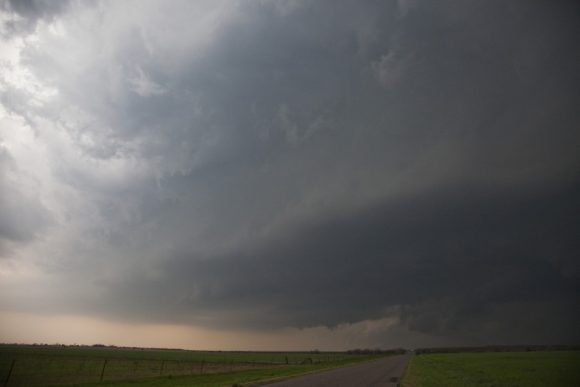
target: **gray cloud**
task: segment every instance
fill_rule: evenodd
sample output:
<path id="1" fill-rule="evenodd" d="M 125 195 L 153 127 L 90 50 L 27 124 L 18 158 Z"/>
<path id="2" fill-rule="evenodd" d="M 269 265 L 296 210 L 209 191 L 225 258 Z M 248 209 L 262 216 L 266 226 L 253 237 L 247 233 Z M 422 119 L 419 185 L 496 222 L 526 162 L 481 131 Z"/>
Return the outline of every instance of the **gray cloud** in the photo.
<path id="1" fill-rule="evenodd" d="M 34 182 L 23 182 L 17 178 L 17 167 L 7 150 L 0 145 L 0 190 L 2 194 L 0 198 L 0 257 L 7 257 L 12 251 L 12 245 L 16 244 L 25 243 L 33 239 L 37 233 L 46 227 L 49 222 L 50 216 L 35 193 L 26 190 L 26 185 L 34 187 Z"/>
<path id="2" fill-rule="evenodd" d="M 400 323 L 386 336 L 400 334 L 415 343 L 439 337 L 451 342 L 528 341 L 579 341 L 576 331 L 579 282 L 578 207 L 580 160 L 578 135 L 580 88 L 578 44 L 578 6 L 572 2 L 438 2 L 227 2 L 171 3 L 161 8 L 156 2 L 85 4 L 74 4 L 51 10 L 36 5 L 12 11 L 60 21 L 65 33 L 40 32 L 40 44 L 29 44 L 21 50 L 21 64 L 59 94 L 48 102 L 30 103 L 31 92 L 12 85 L 3 89 L 2 104 L 14 114 L 21 115 L 49 150 L 50 179 L 60 188 L 51 200 L 62 222 L 46 232 L 62 232 L 58 255 L 37 265 L 69 285 L 46 295 L 45 305 L 53 310 L 103 315 L 119 319 L 189 322 L 200 325 L 253 329 L 292 326 L 332 326 L 395 315 Z M 521 328 L 524 311 L 544 312 L 544 321 Z M 20 228 L 33 243 L 30 221 Z M 0 226 L 12 230 L 17 223 L 10 221 Z M 72 206 L 56 205 L 70 198 Z M 71 51 L 75 60 L 62 59 Z"/>
<path id="3" fill-rule="evenodd" d="M 41 20 L 51 21 L 68 7 L 70 0 L 56 0 L 52 1 L 46 0 L 2 0 L 0 3 L 0 10 L 18 15 L 19 19 L 11 19 L 4 25 L 3 34 L 9 33 L 9 35 L 32 31 L 36 27 L 36 23 Z"/>
<path id="4" fill-rule="evenodd" d="M 53 17 L 61 12 L 67 5 L 69 1 L 63 0 L 52 1 L 40 0 L 8 0 L 3 2 L 3 7 L 13 11 L 25 17 L 32 18 Z"/>
<path id="5" fill-rule="evenodd" d="M 454 334 L 479 320 L 482 325 L 493 321 L 501 327 L 496 333 L 508 340 L 502 326 L 508 319 L 511 326 L 525 324 L 526 315 L 515 314 L 503 317 L 494 311 L 518 303 L 541 309 L 547 305 L 558 310 L 545 318 L 544 331 L 579 319 L 571 309 L 555 307 L 564 303 L 569 308 L 578 302 L 578 283 L 580 271 L 576 256 L 578 220 L 578 185 L 548 190 L 540 189 L 531 194 L 519 192 L 489 192 L 486 187 L 456 186 L 442 192 L 430 192 L 420 197 L 374 206 L 363 211 L 321 220 L 313 224 L 297 226 L 221 256 L 197 257 L 183 253 L 162 264 L 163 275 L 157 280 L 124 279 L 123 284 L 108 284 L 114 294 L 127 296 L 126 303 L 136 299 L 147 300 L 143 310 L 138 305 L 127 313 L 142 313 L 150 302 L 160 305 L 168 316 L 198 322 L 198 313 L 227 317 L 211 323 L 238 326 L 246 323 L 255 327 L 332 325 L 381 317 L 395 306 L 403 306 L 402 323 L 412 330 L 433 334 Z M 532 340 L 536 326 L 527 331 L 521 327 L 518 339 Z M 554 328 L 554 336 L 544 336 L 547 341 L 555 337 L 573 339 Z M 472 332 L 473 339 L 487 340 Z M 261 312 L 256 315 L 249 312 L 255 309 Z"/>

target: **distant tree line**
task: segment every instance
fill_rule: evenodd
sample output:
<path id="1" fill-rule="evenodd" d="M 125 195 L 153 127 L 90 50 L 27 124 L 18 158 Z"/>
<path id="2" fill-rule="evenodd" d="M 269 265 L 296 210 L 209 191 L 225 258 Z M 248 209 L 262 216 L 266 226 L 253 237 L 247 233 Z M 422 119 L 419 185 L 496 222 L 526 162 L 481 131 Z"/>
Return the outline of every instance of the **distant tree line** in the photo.
<path id="1" fill-rule="evenodd" d="M 423 354 L 444 353 L 485 352 L 517 352 L 540 351 L 573 351 L 580 350 L 580 345 L 512 345 L 514 346 L 506 345 L 497 345 L 493 346 L 485 346 L 463 347 L 418 348 L 413 351 L 418 355 Z"/>
<path id="2" fill-rule="evenodd" d="M 402 354 L 406 353 L 406 350 L 401 348 L 389 349 L 380 349 L 376 348 L 378 349 L 356 349 L 348 350 L 347 352 L 348 354 L 361 355 L 379 354 L 390 355 L 395 355 Z"/>

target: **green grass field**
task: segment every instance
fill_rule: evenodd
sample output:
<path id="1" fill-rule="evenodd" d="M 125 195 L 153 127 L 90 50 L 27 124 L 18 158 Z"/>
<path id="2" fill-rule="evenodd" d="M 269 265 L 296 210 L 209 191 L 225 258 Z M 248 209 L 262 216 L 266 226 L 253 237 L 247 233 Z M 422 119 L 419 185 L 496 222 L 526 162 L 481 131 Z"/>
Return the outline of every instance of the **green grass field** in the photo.
<path id="1" fill-rule="evenodd" d="M 138 386 L 153 387 L 184 387 L 188 386 L 205 387 L 228 387 L 236 385 L 245 386 L 251 386 L 257 383 L 262 382 L 300 375 L 353 364 L 373 359 L 366 356 L 356 356 L 352 358 L 309 365 L 292 365 L 275 368 L 250 370 L 216 374 L 170 377 L 165 377 L 145 379 L 132 381 L 109 382 L 102 384 L 87 384 L 81 386 L 86 387 L 101 385 L 119 387 L 134 387 Z"/>
<path id="2" fill-rule="evenodd" d="M 466 353 L 440 354 L 426 354 L 413 357 L 410 363 L 402 383 L 403 387 L 573 387 L 580 387 L 580 352 L 574 351 L 565 351 L 557 352 L 539 351 L 533 352 Z"/>
<path id="3" fill-rule="evenodd" d="M 320 369 L 340 366 L 355 362 L 373 359 L 377 355 L 353 355 L 337 352 L 312 353 L 308 352 L 225 352 L 166 350 L 144 350 L 140 349 L 46 346 L 0 345 L 0 384 L 8 380 L 8 386 L 80 385 L 99 383 L 102 379 L 106 384 L 123 385 L 140 385 L 163 386 L 185 385 L 218 386 L 267 379 L 314 371 Z"/>

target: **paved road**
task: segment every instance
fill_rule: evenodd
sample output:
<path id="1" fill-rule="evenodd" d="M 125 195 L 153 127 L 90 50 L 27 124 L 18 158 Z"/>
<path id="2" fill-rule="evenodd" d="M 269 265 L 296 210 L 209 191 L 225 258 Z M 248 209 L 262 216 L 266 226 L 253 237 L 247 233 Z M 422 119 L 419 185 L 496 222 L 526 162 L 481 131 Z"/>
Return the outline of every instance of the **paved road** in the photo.
<path id="1" fill-rule="evenodd" d="M 345 367 L 308 375 L 298 377 L 267 385 L 274 387 L 323 387 L 327 386 L 338 387 L 396 387 L 409 359 L 409 355 L 398 355 L 396 356 L 391 356 L 374 361 L 352 366 Z"/>

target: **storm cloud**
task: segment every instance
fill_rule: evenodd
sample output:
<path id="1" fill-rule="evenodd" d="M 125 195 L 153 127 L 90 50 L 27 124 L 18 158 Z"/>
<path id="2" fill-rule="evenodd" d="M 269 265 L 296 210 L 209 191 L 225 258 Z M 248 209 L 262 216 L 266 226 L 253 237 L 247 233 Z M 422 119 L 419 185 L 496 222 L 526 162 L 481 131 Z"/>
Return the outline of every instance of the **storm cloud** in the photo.
<path id="1" fill-rule="evenodd" d="M 96 316 L 114 321 L 180 324 L 234 331 L 274 331 L 287 328 L 344 327 L 370 321 L 389 321 L 374 339 L 382 346 L 439 343 L 578 343 L 580 288 L 580 72 L 580 10 L 576 2 L 514 1 L 397 1 L 121 2 L 5 2 L 2 6 L 2 36 L 0 160 L 0 253 L 6 282 L 0 285 L 0 311 Z M 530 324 L 528 315 L 542 316 Z"/>

